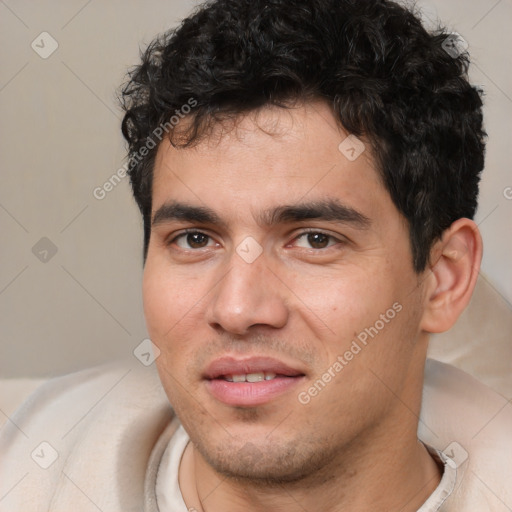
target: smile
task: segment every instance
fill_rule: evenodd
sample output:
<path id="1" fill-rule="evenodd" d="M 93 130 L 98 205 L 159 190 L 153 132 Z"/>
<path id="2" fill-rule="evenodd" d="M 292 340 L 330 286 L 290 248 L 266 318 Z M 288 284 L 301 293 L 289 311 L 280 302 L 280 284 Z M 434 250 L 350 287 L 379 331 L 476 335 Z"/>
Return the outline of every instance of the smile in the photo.
<path id="1" fill-rule="evenodd" d="M 269 403 L 279 398 L 304 380 L 305 374 L 301 369 L 292 367 L 276 359 L 265 357 L 253 357 L 246 359 L 240 359 L 225 357 L 216 360 L 209 365 L 204 375 L 204 381 L 208 391 L 215 399 L 227 405 L 242 407 L 252 407 Z"/>
<path id="2" fill-rule="evenodd" d="M 276 373 L 266 372 L 257 372 L 257 373 L 230 375 L 223 376 L 224 379 L 229 382 L 248 382 L 252 383 L 259 382 L 266 380 L 272 380 L 276 377 Z"/>

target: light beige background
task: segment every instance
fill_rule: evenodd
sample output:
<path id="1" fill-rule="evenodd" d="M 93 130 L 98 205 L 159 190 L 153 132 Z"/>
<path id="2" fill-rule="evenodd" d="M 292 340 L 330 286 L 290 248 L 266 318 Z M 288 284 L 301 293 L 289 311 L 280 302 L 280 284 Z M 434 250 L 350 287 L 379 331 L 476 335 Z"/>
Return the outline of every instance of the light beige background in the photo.
<path id="1" fill-rule="evenodd" d="M 124 145 L 119 129 L 121 114 L 116 104 L 115 93 L 128 67 L 138 62 L 139 45 L 144 47 L 154 35 L 178 23 L 198 3 L 184 0 L 123 1 L 119 0 L 57 1 L 0 0 L 0 45 L 3 54 L 0 69 L 0 149 L 1 153 L 0 222 L 1 237 L 0 276 L 0 373 L 2 377 L 45 377 L 77 369 L 119 356 L 129 355 L 146 336 L 140 294 L 142 267 L 142 225 L 126 179 L 99 201 L 92 191 L 103 184 L 124 162 Z M 505 192 L 512 184 L 510 160 L 512 113 L 512 75 L 510 67 L 512 0 L 439 0 L 419 3 L 430 23 L 438 16 L 467 40 L 473 57 L 472 79 L 486 89 L 486 124 L 489 135 L 487 163 L 481 188 L 480 206 L 477 217 L 485 243 L 483 268 L 494 291 L 512 303 L 512 199 L 506 199 Z M 30 47 L 44 30 L 58 42 L 58 49 L 45 60 Z M 43 236 L 51 240 L 58 252 L 43 263 L 32 251 Z"/>

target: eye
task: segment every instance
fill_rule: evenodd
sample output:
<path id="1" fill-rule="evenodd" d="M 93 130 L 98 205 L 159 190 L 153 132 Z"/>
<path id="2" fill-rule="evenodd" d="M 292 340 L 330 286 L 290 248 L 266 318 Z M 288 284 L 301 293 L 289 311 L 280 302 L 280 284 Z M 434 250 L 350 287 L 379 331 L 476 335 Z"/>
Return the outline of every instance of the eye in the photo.
<path id="1" fill-rule="evenodd" d="M 202 232 L 198 231 L 187 231 L 180 234 L 174 238 L 168 243 L 172 244 L 176 244 L 180 249 L 189 250 L 200 249 L 215 246 L 215 241 L 208 235 Z"/>
<path id="2" fill-rule="evenodd" d="M 295 238 L 296 246 L 304 248 L 313 249 L 325 249 L 342 241 L 337 239 L 330 235 L 322 232 L 314 231 L 308 231 L 301 234 Z"/>

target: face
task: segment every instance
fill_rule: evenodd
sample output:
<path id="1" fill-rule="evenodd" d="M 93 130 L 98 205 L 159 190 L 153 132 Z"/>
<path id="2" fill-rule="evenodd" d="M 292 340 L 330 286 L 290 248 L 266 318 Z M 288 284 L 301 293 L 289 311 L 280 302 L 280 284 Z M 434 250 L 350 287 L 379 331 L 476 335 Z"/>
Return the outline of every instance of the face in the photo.
<path id="1" fill-rule="evenodd" d="M 202 458 L 219 473 L 244 478 L 289 481 L 298 480 L 333 465 L 357 443 L 363 444 L 392 424 L 416 428 L 417 419 L 402 403 L 421 390 L 422 376 L 418 369 L 425 350 L 418 330 L 422 314 L 423 293 L 420 276 L 414 273 L 407 225 L 392 202 L 375 169 L 368 144 L 362 154 L 348 141 L 338 147 L 348 135 L 337 126 L 329 108 L 321 103 L 311 103 L 288 110 L 267 107 L 238 119 L 235 126 L 220 125 L 195 147 L 175 149 L 166 141 L 160 145 L 154 171 L 153 194 L 153 224 L 144 275 L 144 307 L 149 335 L 161 352 L 156 362 L 167 396 Z"/>

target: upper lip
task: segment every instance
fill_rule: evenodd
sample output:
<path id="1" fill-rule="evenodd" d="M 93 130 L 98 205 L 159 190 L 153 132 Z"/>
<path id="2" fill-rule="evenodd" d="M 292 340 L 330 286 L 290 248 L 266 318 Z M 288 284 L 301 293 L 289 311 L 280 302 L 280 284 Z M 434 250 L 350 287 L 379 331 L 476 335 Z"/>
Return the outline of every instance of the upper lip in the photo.
<path id="1" fill-rule="evenodd" d="M 213 379 L 228 375 L 240 375 L 265 372 L 288 376 L 302 376 L 305 374 L 300 370 L 292 367 L 276 359 L 269 357 L 254 357 L 246 358 L 222 357 L 213 361 L 206 369 L 204 375 L 204 379 Z"/>

